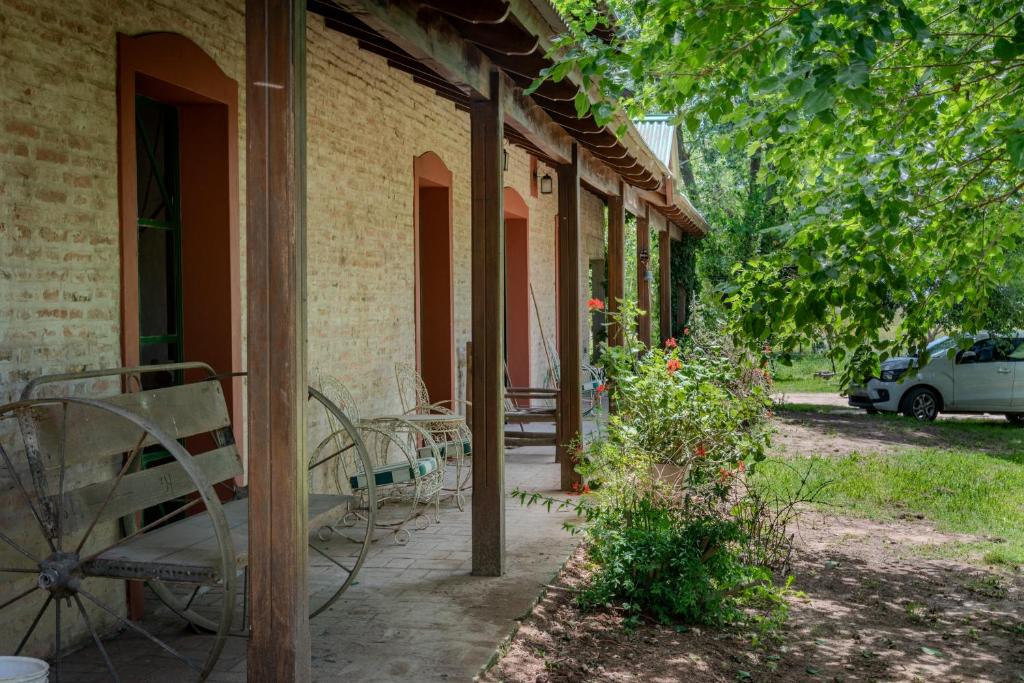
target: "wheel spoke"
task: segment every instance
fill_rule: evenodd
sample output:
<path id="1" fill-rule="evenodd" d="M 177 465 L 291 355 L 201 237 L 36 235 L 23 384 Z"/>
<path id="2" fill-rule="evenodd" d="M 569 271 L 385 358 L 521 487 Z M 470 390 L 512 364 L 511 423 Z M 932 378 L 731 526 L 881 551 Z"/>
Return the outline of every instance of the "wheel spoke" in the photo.
<path id="1" fill-rule="evenodd" d="M 110 673 L 112 678 L 115 683 L 120 683 L 120 680 L 106 650 L 94 628 L 90 619 L 79 597 L 76 593 L 73 598 L 87 626 L 90 633 L 102 656 L 107 668 Z"/>
<path id="2" fill-rule="evenodd" d="M 29 628 L 21 640 L 13 655 L 18 656 L 38 624 L 50 603 L 54 600 L 52 593 L 47 596 L 47 598 L 32 622 Z"/>
<path id="3" fill-rule="evenodd" d="M 55 601 L 55 673 L 56 683 L 60 683 L 61 675 L 62 649 L 61 640 L 61 607 L 60 600 L 58 597 Z"/>
<path id="4" fill-rule="evenodd" d="M 145 637 L 170 654 L 184 662 L 185 664 L 195 671 L 201 673 L 201 669 L 193 662 L 182 654 L 134 623 L 121 616 L 116 612 L 90 593 L 79 587 L 78 593 L 88 599 L 127 627 Z"/>
<path id="5" fill-rule="evenodd" d="M 4 567 L 0 567 L 0 573 L 25 573 L 36 574 L 40 571 L 36 568 L 22 568 Z"/>
<path id="6" fill-rule="evenodd" d="M 0 443 L 0 455 L 3 459 L 5 465 L 18 490 L 24 498 L 33 516 L 36 520 L 44 536 L 52 551 L 56 553 L 56 548 L 53 543 L 48 530 L 35 506 L 33 505 L 31 497 L 28 493 L 5 448 Z M 2 537 L 6 540 L 17 548 L 15 544 L 5 537 Z M 23 554 L 27 554 L 24 550 L 20 550 Z"/>
<path id="7" fill-rule="evenodd" d="M 63 412 L 62 419 L 61 438 L 59 450 L 60 464 L 57 495 L 58 495 L 57 507 L 56 528 L 57 550 L 62 552 L 63 548 L 63 527 L 64 505 L 64 487 L 66 468 L 67 416 L 68 418 L 68 403 L 63 403 Z"/>
<path id="8" fill-rule="evenodd" d="M 30 594 L 38 590 L 37 586 L 33 585 L 27 590 L 1 604 L 0 605 L 0 611 L 12 604 L 20 600 Z"/>
<path id="9" fill-rule="evenodd" d="M 95 514 L 85 533 L 80 540 L 74 552 L 79 555 L 90 535 L 113 496 L 113 494 L 119 484 L 139 453 L 148 433 L 144 429 L 141 435 L 131 454 L 125 461 L 122 467 L 109 490 L 108 490 L 105 498 Z"/>

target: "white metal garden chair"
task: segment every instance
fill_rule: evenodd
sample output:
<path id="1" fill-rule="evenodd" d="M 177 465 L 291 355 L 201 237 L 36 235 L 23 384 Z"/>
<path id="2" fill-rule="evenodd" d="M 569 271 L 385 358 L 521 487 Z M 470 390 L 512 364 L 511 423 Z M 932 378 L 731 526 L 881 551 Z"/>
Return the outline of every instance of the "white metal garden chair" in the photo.
<path id="1" fill-rule="evenodd" d="M 322 393 L 344 410 L 356 425 L 372 462 L 372 474 L 376 487 L 378 508 L 376 527 L 394 531 L 396 542 L 403 543 L 408 540 L 407 523 L 414 519 L 430 523 L 427 515 L 432 509 L 434 522 L 439 522 L 439 500 L 443 485 L 445 460 L 441 447 L 433 435 L 424 426 L 400 417 L 368 418 L 361 415 L 351 393 L 339 379 L 318 371 L 317 382 Z M 367 489 L 368 474 L 351 458 L 351 440 L 332 423 L 328 414 L 326 429 L 321 430 L 323 437 L 311 454 L 311 461 L 333 457 L 336 463 L 319 482 L 311 482 L 311 486 L 327 486 L 334 490 L 358 496 Z M 386 503 L 408 503 L 408 507 L 392 505 L 388 510 L 383 509 Z M 328 530 L 343 533 L 337 526 L 331 526 Z M 349 524 L 355 520 L 344 520 L 343 524 Z"/>
<path id="2" fill-rule="evenodd" d="M 456 399 L 432 402 L 426 384 L 415 367 L 405 363 L 395 363 L 395 373 L 402 409 L 407 418 L 415 421 L 432 434 L 442 450 L 444 460 L 455 465 L 455 486 L 449 490 L 460 510 L 464 509 L 464 491 L 468 488 L 470 476 L 469 466 L 472 453 L 472 435 L 466 420 L 466 412 L 472 406 L 470 402 Z"/>

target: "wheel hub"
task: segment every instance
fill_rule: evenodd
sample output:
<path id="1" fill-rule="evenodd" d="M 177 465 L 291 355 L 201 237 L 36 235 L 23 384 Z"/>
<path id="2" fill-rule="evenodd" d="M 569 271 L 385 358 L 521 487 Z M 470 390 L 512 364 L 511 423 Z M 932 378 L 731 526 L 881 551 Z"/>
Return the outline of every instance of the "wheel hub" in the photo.
<path id="1" fill-rule="evenodd" d="M 40 572 L 37 578 L 37 585 L 41 589 L 50 591 L 56 597 L 66 597 L 76 592 L 80 580 L 76 574 L 80 559 L 77 553 L 56 552 L 41 562 L 40 567 Z"/>

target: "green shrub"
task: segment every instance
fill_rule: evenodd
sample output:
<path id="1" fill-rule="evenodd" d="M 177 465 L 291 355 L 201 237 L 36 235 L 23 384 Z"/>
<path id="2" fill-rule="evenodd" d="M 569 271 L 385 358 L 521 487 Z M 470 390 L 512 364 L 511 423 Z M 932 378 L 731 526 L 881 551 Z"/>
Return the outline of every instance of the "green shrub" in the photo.
<path id="1" fill-rule="evenodd" d="M 737 621 L 746 616 L 740 609 L 756 584 L 771 583 L 769 570 L 744 565 L 736 551 L 744 535 L 739 523 L 723 519 L 686 517 L 649 498 L 640 498 L 629 512 L 614 508 L 603 508 L 592 519 L 588 531 L 588 557 L 596 566 L 590 584 L 580 594 L 580 603 L 587 608 L 616 604 L 632 614 L 646 614 L 664 623 L 710 624 L 719 625 Z"/>

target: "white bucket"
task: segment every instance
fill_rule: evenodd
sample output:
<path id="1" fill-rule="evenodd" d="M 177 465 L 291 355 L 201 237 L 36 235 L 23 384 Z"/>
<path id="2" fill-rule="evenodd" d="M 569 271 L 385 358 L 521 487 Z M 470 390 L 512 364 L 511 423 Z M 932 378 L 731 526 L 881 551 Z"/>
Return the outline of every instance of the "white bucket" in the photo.
<path id="1" fill-rule="evenodd" d="M 49 679 L 49 665 L 44 661 L 37 659 L 26 657 L 0 656 L 0 683 L 46 683 Z"/>

